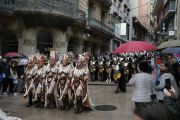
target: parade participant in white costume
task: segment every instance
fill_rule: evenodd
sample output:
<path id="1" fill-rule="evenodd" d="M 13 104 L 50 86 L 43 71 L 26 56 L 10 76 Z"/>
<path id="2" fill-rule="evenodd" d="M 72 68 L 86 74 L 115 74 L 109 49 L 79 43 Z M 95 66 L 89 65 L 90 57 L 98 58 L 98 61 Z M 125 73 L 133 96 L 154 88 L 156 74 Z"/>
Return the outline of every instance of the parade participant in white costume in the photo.
<path id="1" fill-rule="evenodd" d="M 34 82 L 35 98 L 34 100 L 37 100 L 38 98 L 38 106 L 37 104 L 36 108 L 41 107 L 41 108 L 44 107 L 45 97 L 45 84 L 44 86 L 45 81 L 44 77 L 46 69 L 46 65 L 45 67 L 44 64 L 47 60 L 46 56 L 43 54 L 37 53 L 36 56 L 36 63 L 38 67 L 34 74 L 35 76 Z"/>
<path id="2" fill-rule="evenodd" d="M 82 111 L 82 107 L 85 106 L 83 107 L 88 107 L 92 109 L 92 104 L 88 90 L 87 81 L 89 79 L 88 76 L 88 72 L 89 72 L 87 68 L 85 66 L 87 65 L 84 65 L 84 61 L 86 61 L 87 56 L 84 56 L 80 54 L 78 57 L 77 65 L 76 66 L 73 73 L 74 73 L 74 75 L 72 81 L 72 87 L 73 91 L 72 98 L 74 101 L 75 106 L 76 104 L 76 109 L 74 114 L 81 113 Z"/>
<path id="3" fill-rule="evenodd" d="M 58 60 L 59 56 L 58 51 L 54 51 L 54 50 L 50 52 L 49 63 L 47 66 L 45 74 L 45 80 L 46 78 L 45 82 L 46 90 L 45 96 L 46 94 L 45 99 L 45 107 L 49 108 L 47 109 L 51 109 L 55 108 L 56 104 L 58 108 L 57 95 L 57 84 L 56 86 L 57 80 L 57 75 L 58 67 L 59 63 L 58 65 Z"/>
<path id="4" fill-rule="evenodd" d="M 28 58 L 28 66 L 25 71 L 23 76 L 21 76 L 21 79 L 24 78 L 26 79 L 25 86 L 25 90 L 23 98 L 24 100 L 27 96 L 29 97 L 29 101 L 27 106 L 25 107 L 29 107 L 32 106 L 32 101 L 33 95 L 32 93 L 34 80 L 35 75 L 34 77 L 35 74 L 34 74 L 38 67 L 36 66 L 35 65 L 35 55 L 29 55 Z"/>
<path id="5" fill-rule="evenodd" d="M 57 83 L 58 87 L 59 97 L 59 101 L 62 101 L 63 103 L 63 107 L 60 108 L 61 110 L 66 109 L 66 111 L 69 110 L 69 102 L 68 91 L 70 86 L 71 80 L 73 76 L 73 68 L 74 70 L 73 64 L 73 60 L 74 56 L 72 52 L 70 52 L 67 54 L 64 53 L 63 55 L 62 62 L 59 67 L 58 70 L 58 85 Z"/>

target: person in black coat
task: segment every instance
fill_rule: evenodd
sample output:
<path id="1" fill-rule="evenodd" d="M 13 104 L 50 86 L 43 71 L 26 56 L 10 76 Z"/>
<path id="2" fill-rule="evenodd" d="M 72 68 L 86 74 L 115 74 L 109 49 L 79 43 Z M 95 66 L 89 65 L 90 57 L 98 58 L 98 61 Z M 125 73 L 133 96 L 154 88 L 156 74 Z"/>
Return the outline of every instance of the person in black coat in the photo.
<path id="1" fill-rule="evenodd" d="M 2 62 L 0 66 L 1 66 L 2 72 L 3 73 L 6 75 L 6 78 L 3 79 L 3 86 L 2 91 L 4 95 L 8 95 L 4 92 L 6 92 L 8 85 L 10 81 L 9 79 L 10 71 L 10 67 L 7 63 L 7 61 L 4 57 L 4 59 L 2 59 Z"/>
<path id="2" fill-rule="evenodd" d="M 180 76 L 178 73 L 178 67 L 180 67 L 180 65 L 178 63 L 176 58 L 171 58 L 171 68 L 173 72 L 173 75 L 175 79 L 177 85 L 179 88 Z"/>
<path id="3" fill-rule="evenodd" d="M 25 65 L 21 65 L 17 67 L 17 75 L 19 80 L 20 80 L 19 83 L 19 88 L 18 88 L 20 93 L 21 92 L 24 90 L 22 88 L 22 91 L 20 91 L 22 87 L 23 87 L 25 83 L 25 79 L 19 79 L 21 78 L 21 77 L 24 73 L 26 66 Z"/>

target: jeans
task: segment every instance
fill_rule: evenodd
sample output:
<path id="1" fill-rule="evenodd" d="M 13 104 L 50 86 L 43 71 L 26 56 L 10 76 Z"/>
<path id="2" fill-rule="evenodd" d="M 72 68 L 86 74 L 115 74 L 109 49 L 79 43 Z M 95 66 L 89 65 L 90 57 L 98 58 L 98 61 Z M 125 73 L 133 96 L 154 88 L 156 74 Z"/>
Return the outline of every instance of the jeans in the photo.
<path id="1" fill-rule="evenodd" d="M 14 93 L 18 93 L 18 85 L 17 86 L 16 85 L 17 83 L 12 85 L 15 87 L 14 89 Z M 15 86 L 16 86 L 16 87 Z"/>
<path id="2" fill-rule="evenodd" d="M 156 78 L 157 80 L 160 75 L 159 63 L 158 65 L 157 63 L 157 69 L 158 73 L 157 74 L 157 78 Z"/>

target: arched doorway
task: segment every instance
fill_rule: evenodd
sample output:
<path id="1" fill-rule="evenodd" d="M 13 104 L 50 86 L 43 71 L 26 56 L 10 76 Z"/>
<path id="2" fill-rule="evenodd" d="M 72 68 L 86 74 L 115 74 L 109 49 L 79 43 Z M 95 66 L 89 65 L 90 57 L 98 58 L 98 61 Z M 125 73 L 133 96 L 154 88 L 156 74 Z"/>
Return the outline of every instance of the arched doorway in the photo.
<path id="1" fill-rule="evenodd" d="M 18 52 L 18 41 L 15 34 L 14 35 L 14 31 L 3 31 L 1 32 L 0 30 L 0 51 L 2 52 L 0 52 L 3 57 L 6 53 L 13 52 Z"/>
<path id="2" fill-rule="evenodd" d="M 45 30 L 43 30 L 39 32 L 37 36 L 37 51 L 44 54 L 49 56 L 50 52 L 50 48 L 51 50 L 53 46 L 53 40 L 52 36 L 50 32 Z"/>

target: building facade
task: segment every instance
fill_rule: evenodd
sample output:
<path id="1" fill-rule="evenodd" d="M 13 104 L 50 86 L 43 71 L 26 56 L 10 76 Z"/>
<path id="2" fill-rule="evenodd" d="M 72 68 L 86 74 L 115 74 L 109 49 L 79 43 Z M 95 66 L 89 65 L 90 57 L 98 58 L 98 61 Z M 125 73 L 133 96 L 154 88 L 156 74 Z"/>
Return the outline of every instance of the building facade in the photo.
<path id="1" fill-rule="evenodd" d="M 155 0 L 152 14 L 154 18 L 154 34 L 155 42 L 156 46 L 160 45 L 163 42 L 165 42 L 169 40 L 176 40 L 177 38 L 177 11 L 177 0 Z M 165 32 L 163 34 L 162 30 L 163 24 L 165 28 Z"/>
<path id="2" fill-rule="evenodd" d="M 26 55 L 33 54 L 37 52 L 48 54 L 51 49 L 60 51 L 60 55 L 69 51 L 73 51 L 75 55 L 81 54 L 86 51 L 95 54 L 99 55 L 102 53 L 109 53 L 110 45 L 111 40 L 114 36 L 114 29 L 110 27 L 110 15 L 109 17 L 110 8 L 112 4 L 112 0 L 13 0 L 0 0 L 0 54 L 3 55 L 8 52 L 15 52 L 22 53 Z"/>
<path id="3" fill-rule="evenodd" d="M 150 4 L 150 0 L 133 0 L 133 7 L 134 9 L 132 11 L 133 24 L 132 35 L 132 40 L 141 41 L 151 42 L 150 41 L 149 37 L 150 21 L 150 9 L 151 11 Z"/>
<path id="4" fill-rule="evenodd" d="M 132 29 L 132 11 L 131 13 L 132 5 L 132 1 L 134 0 L 113 0 L 112 3 L 111 9 L 110 12 L 110 25 L 113 30 L 114 28 L 114 33 L 115 37 L 112 39 L 111 40 L 111 46 L 110 44 L 111 48 L 110 51 L 113 52 L 118 46 L 131 40 L 132 38 L 132 33 L 131 35 Z M 120 33 L 124 32 L 121 28 L 121 23 L 126 23 L 126 29 L 125 27 L 126 31 L 125 30 L 126 34 L 127 35 L 123 35 Z"/>

